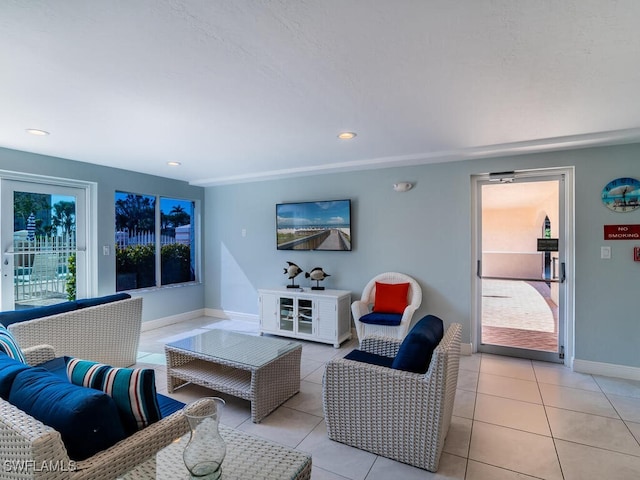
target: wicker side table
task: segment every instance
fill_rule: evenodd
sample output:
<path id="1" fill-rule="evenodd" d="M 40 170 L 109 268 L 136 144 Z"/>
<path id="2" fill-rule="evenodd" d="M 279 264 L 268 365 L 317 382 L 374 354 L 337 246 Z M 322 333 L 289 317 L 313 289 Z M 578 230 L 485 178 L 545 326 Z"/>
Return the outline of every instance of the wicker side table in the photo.
<path id="1" fill-rule="evenodd" d="M 220 424 L 220 433 L 227 443 L 227 453 L 222 466 L 222 475 L 225 480 L 310 480 L 312 461 L 310 455 L 244 433 Z M 189 474 L 184 465 L 182 458 L 183 451 L 189 439 L 188 434 L 161 451 L 153 458 L 137 467 L 119 479 L 124 480 L 177 480 L 189 478 Z"/>

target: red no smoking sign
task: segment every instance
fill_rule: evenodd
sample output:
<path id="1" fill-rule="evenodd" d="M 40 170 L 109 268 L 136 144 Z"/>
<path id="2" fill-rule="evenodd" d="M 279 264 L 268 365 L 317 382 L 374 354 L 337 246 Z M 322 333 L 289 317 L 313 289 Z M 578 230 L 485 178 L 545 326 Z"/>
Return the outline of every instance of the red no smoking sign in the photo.
<path id="1" fill-rule="evenodd" d="M 640 240 L 640 225 L 604 225 L 604 240 Z"/>

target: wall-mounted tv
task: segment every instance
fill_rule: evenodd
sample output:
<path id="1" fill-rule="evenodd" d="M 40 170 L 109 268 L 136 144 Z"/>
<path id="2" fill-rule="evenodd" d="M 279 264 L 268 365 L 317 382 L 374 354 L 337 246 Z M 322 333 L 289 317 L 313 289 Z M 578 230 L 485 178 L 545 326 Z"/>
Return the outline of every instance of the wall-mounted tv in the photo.
<path id="1" fill-rule="evenodd" d="M 276 204 L 276 222 L 277 250 L 307 250 L 330 251 L 351 251 L 351 202 L 348 198 L 344 200 L 291 203 Z"/>

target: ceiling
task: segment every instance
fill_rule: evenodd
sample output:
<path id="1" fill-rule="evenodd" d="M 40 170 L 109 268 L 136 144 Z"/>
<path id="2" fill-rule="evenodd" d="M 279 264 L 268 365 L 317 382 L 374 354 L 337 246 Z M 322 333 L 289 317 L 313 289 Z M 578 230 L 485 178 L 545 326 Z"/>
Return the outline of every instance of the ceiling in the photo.
<path id="1" fill-rule="evenodd" d="M 110 0 L 99 2 L 81 0 L 1 0 L 0 13 L 0 146 L 179 179 L 204 186 L 327 172 L 419 164 L 640 141 L 640 3 L 636 0 L 397 0 L 233 0 Z M 339 131 L 356 131 L 357 137 L 348 141 L 336 138 Z M 25 132 L 29 127 L 49 131 L 49 136 L 32 136 Z M 168 161 L 182 162 L 178 167 L 167 166 Z"/>

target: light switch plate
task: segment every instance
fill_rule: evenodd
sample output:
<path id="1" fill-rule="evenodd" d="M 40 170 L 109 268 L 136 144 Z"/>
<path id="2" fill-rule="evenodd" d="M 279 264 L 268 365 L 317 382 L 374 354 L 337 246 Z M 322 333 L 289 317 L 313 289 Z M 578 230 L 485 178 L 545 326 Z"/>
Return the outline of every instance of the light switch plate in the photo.
<path id="1" fill-rule="evenodd" d="M 601 246 L 601 259 L 611 259 L 611 247 L 609 246 Z"/>

